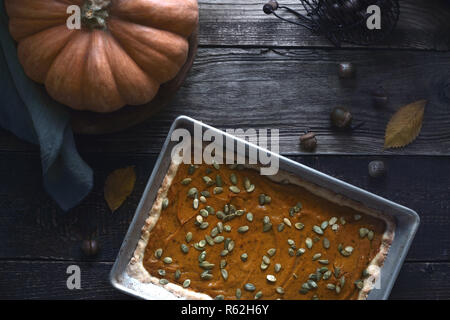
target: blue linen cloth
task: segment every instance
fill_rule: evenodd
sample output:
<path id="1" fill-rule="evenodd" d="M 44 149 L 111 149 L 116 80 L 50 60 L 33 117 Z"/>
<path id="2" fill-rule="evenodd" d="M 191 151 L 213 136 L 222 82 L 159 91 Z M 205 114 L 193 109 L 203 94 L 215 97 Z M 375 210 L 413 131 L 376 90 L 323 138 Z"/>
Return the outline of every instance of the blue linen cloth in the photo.
<path id="1" fill-rule="evenodd" d="M 51 99 L 43 86 L 36 83 L 27 77 L 18 60 L 16 44 L 8 32 L 8 21 L 2 0 L 0 6 L 0 43 L 1 47 L 0 54 L 0 126 L 13 133 L 20 138 L 32 143 L 39 145 L 40 149 L 42 167 L 43 183 L 46 190 L 65 212 L 80 202 L 91 190 L 93 186 L 93 171 L 81 158 L 75 146 L 73 134 L 70 124 L 70 115 L 67 108 Z"/>

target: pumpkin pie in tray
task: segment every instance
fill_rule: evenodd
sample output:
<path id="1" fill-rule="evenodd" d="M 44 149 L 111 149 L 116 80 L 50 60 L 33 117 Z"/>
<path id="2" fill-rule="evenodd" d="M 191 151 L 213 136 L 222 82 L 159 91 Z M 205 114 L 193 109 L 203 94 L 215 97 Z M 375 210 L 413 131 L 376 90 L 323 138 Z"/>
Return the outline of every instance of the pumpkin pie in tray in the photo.
<path id="1" fill-rule="evenodd" d="M 192 165 L 171 163 L 143 228 L 140 240 L 128 267 L 128 274 L 142 282 L 152 283 L 163 287 L 180 298 L 201 299 L 365 299 L 379 277 L 381 268 L 394 237 L 395 224 L 392 219 L 365 207 L 359 203 L 305 181 L 299 177 L 280 171 L 276 176 L 261 176 L 258 169 L 239 165 Z"/>

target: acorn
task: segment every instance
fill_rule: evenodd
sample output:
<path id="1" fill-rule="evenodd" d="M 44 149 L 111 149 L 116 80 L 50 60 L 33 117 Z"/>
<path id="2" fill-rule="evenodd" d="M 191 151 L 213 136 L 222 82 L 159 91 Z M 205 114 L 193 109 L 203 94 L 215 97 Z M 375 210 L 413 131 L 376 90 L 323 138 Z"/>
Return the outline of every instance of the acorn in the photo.
<path id="1" fill-rule="evenodd" d="M 346 129 L 351 128 L 352 120 L 352 114 L 346 108 L 342 107 L 335 107 L 332 111 L 330 115 L 330 119 L 333 126 L 339 129 Z"/>
<path id="2" fill-rule="evenodd" d="M 314 151 L 317 145 L 317 140 L 314 132 L 308 132 L 300 136 L 300 144 L 302 149 L 306 151 Z"/>
<path id="3" fill-rule="evenodd" d="M 92 239 L 88 239 L 90 240 L 84 240 L 81 245 L 81 248 L 83 252 L 86 256 L 94 256 L 98 254 L 99 248 L 97 241 Z"/>
<path id="4" fill-rule="evenodd" d="M 349 62 L 343 62 L 338 64 L 338 73 L 339 77 L 345 79 L 352 78 L 354 77 L 356 73 L 356 69 L 353 63 Z"/>
<path id="5" fill-rule="evenodd" d="M 368 166 L 368 171 L 369 175 L 373 178 L 378 178 L 386 174 L 386 167 L 383 161 L 379 160 L 374 160 L 376 161 L 371 161 Z"/>
<path id="6" fill-rule="evenodd" d="M 264 13 L 269 14 L 273 13 L 274 11 L 278 9 L 279 6 L 277 2 L 273 0 L 268 1 L 263 7 L 263 9 Z"/>
<path id="7" fill-rule="evenodd" d="M 372 98 L 373 102 L 376 107 L 381 107 L 385 106 L 388 102 L 389 98 L 388 98 L 386 90 L 381 86 L 378 87 L 378 88 L 372 91 Z"/>

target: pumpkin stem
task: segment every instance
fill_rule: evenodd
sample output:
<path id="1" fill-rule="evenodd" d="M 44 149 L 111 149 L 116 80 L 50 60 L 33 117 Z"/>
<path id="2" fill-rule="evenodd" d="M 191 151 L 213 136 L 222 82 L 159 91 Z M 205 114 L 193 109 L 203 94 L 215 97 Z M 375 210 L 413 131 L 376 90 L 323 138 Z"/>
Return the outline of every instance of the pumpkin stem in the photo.
<path id="1" fill-rule="evenodd" d="M 108 12 L 108 7 L 112 0 L 86 0 L 83 5 L 81 10 L 82 20 L 83 25 L 91 29 L 95 28 L 102 29 L 106 29 L 107 26 L 106 21 L 109 15 Z"/>

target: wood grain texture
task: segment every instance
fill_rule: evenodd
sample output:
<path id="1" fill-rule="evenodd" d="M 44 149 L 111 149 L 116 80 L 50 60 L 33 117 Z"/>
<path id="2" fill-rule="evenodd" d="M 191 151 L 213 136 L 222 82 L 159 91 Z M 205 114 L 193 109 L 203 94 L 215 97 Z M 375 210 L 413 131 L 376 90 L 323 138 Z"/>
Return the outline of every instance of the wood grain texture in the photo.
<path id="1" fill-rule="evenodd" d="M 94 190 L 79 206 L 66 213 L 62 212 L 41 187 L 41 177 L 37 155 L 27 158 L 20 154 L 0 154 L 0 181 L 6 181 L 0 185 L 0 240 L 3 244 L 0 253 L 0 260 L 12 260 L 23 259 L 91 261 L 114 261 L 156 160 L 156 156 L 127 156 L 106 153 L 102 159 L 95 154 L 85 154 L 86 161 L 93 167 L 95 174 Z M 450 261 L 450 236 L 448 232 L 450 225 L 450 177 L 442 172 L 450 172 L 450 162 L 447 158 L 416 157 L 384 158 L 388 169 L 388 175 L 383 179 L 373 179 L 368 177 L 367 168 L 369 161 L 380 157 L 322 156 L 292 157 L 297 161 L 416 210 L 421 217 L 421 224 L 406 261 Z M 115 169 L 125 167 L 130 165 L 136 165 L 137 180 L 135 189 L 124 205 L 112 214 L 103 199 L 103 184 L 108 174 Z M 101 247 L 99 255 L 91 259 L 84 256 L 80 249 L 81 240 L 91 237 L 97 238 Z"/>
<path id="2" fill-rule="evenodd" d="M 450 67 L 450 53 L 407 51 L 325 50 L 278 49 L 274 50 L 262 49 L 204 48 L 199 51 L 192 71 L 171 105 L 151 119 L 135 127 L 120 133 L 98 136 L 77 136 L 77 144 L 80 151 L 158 154 L 172 122 L 178 116 L 184 114 L 221 129 L 234 128 L 272 128 L 280 130 L 280 150 L 282 154 L 296 155 L 301 154 L 298 137 L 308 128 L 318 134 L 318 145 L 316 154 L 383 154 L 406 155 L 450 155 Z M 383 151 L 385 126 L 392 115 L 401 106 L 420 99 L 427 99 L 423 127 L 418 139 L 406 148 Z M 364 126 L 352 133 L 337 132 L 330 127 L 329 114 L 333 107 L 340 105 L 347 106 L 353 114 L 355 123 L 365 121 Z M 1 133 L 0 138 L 0 150 L 11 151 L 27 151 L 37 149 L 19 141 L 10 134 Z M 352 60 L 357 67 L 357 79 L 345 80 L 339 79 L 336 72 L 338 62 Z M 381 84 L 388 93 L 390 100 L 386 107 L 378 108 L 373 106 L 370 92 Z"/>
<path id="3" fill-rule="evenodd" d="M 0 299 L 124 299 L 131 299 L 127 295 L 123 294 L 112 287 L 108 281 L 108 276 L 112 266 L 112 262 L 101 262 L 91 263 L 72 261 L 0 261 Z M 450 284 L 442 280 L 449 277 L 450 263 L 405 263 L 391 293 L 390 299 L 450 299 Z M 67 275 L 66 270 L 72 264 L 78 265 L 81 270 L 81 290 L 69 290 L 66 286 Z"/>
<path id="4" fill-rule="evenodd" d="M 200 0 L 200 45 L 207 46 L 245 46 L 260 47 L 265 46 L 274 47 L 333 47 L 323 36 L 312 34 L 306 29 L 281 21 L 273 16 L 269 16 L 263 13 L 262 8 L 266 0 L 235 0 L 231 1 L 211 0 Z M 401 10 L 400 19 L 397 27 L 389 40 L 372 47 L 385 48 L 417 49 L 430 50 L 450 50 L 450 3 L 445 0 L 400 0 Z M 297 10 L 301 9 L 300 1 L 288 0 L 279 0 L 279 5 L 285 5 Z M 344 44 L 343 47 L 355 47 L 354 45 Z"/>

